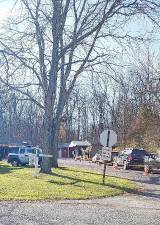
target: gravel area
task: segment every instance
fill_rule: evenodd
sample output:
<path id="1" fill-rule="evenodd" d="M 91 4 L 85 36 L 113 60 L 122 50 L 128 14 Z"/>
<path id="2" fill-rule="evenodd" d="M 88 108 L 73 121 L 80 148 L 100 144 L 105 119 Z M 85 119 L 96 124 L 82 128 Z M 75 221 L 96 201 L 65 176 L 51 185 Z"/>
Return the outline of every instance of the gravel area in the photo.
<path id="1" fill-rule="evenodd" d="M 144 197 L 139 197 L 132 195 L 125 195 L 117 197 L 82 201 L 68 201 L 46 202 L 9 202 L 0 202 L 0 225 L 112 225 L 130 225 L 160 225 L 160 206 L 159 201 L 149 200 Z"/>

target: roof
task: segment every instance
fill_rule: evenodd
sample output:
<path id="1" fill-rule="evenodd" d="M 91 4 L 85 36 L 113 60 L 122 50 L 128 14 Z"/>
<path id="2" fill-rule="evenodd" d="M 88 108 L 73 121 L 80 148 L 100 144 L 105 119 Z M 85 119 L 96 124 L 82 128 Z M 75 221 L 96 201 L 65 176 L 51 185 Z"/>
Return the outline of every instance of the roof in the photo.
<path id="1" fill-rule="evenodd" d="M 25 145 L 30 143 L 30 141 L 29 141 L 23 142 L 25 141 L 19 138 L 13 137 L 12 138 L 6 137 L 0 137 L 0 145 Z"/>
<path id="2" fill-rule="evenodd" d="M 75 146 L 79 147 L 78 146 L 86 147 L 91 146 L 91 143 L 87 141 L 72 141 L 69 146 L 70 147 L 77 147 Z"/>
<path id="3" fill-rule="evenodd" d="M 58 146 L 58 148 L 68 148 L 70 144 L 71 143 L 59 143 Z"/>

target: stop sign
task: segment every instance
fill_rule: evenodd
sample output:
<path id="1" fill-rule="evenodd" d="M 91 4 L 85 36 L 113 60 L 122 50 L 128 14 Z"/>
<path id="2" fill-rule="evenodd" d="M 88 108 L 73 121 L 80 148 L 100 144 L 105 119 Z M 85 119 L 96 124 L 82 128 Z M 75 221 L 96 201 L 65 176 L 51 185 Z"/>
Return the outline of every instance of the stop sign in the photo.
<path id="1" fill-rule="evenodd" d="M 104 130 L 100 135 L 100 143 L 105 147 L 111 147 L 117 143 L 117 134 L 112 130 L 111 130 L 107 129 L 109 130 Z"/>

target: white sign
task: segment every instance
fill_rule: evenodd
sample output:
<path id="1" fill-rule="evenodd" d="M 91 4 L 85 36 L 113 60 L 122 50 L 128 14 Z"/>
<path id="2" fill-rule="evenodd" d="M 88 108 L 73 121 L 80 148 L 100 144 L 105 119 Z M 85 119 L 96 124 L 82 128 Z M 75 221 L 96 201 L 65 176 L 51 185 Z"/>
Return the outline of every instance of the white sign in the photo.
<path id="1" fill-rule="evenodd" d="M 31 154 L 29 156 L 29 165 L 31 166 L 35 166 L 35 160 L 36 156 Z"/>
<path id="2" fill-rule="evenodd" d="M 29 157 L 29 164 L 30 166 L 34 166 L 38 167 L 38 162 L 39 158 L 35 155 L 30 154 Z"/>
<path id="3" fill-rule="evenodd" d="M 115 144 L 117 143 L 117 134 L 112 130 L 105 130 L 101 133 L 100 138 L 100 143 L 105 147 L 111 147 Z"/>
<path id="4" fill-rule="evenodd" d="M 111 161 L 111 154 L 112 148 L 104 147 L 102 149 L 102 160 Z"/>
<path id="5" fill-rule="evenodd" d="M 39 172 L 38 167 L 38 163 L 39 159 L 36 155 L 30 154 L 29 157 L 29 165 L 31 166 L 35 166 L 35 172 L 34 170 L 33 175 L 34 177 L 38 177 Z"/>
<path id="6" fill-rule="evenodd" d="M 54 156 L 52 155 L 40 154 L 39 155 L 39 156 L 44 157 L 52 158 Z"/>

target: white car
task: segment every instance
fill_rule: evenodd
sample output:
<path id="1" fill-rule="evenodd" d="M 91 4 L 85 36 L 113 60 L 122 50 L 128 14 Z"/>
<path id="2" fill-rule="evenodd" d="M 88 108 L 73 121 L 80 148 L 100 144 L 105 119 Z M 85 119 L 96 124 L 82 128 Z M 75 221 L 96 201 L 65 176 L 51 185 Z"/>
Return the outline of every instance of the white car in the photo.
<path id="1" fill-rule="evenodd" d="M 102 158 L 100 154 L 98 153 L 96 153 L 94 157 L 93 155 L 92 162 L 96 163 L 97 162 L 102 162 Z"/>
<path id="2" fill-rule="evenodd" d="M 26 165 L 29 164 L 29 156 L 41 155 L 42 154 L 42 150 L 36 147 L 11 147 L 10 152 L 8 155 L 8 163 L 11 163 L 12 166 Z M 42 159 L 42 157 L 40 156 L 38 156 L 39 165 L 41 163 Z"/>

